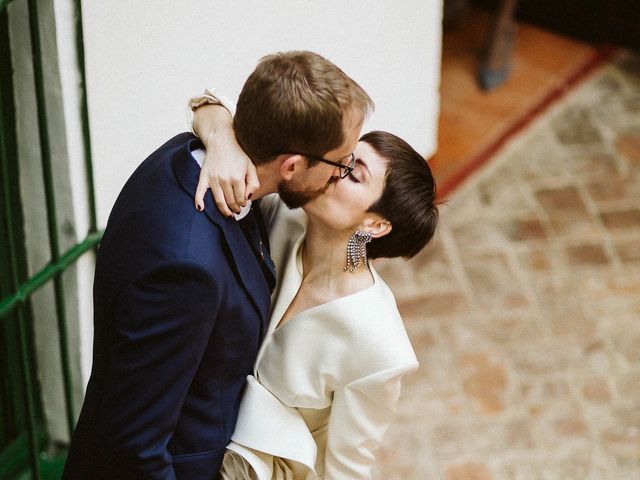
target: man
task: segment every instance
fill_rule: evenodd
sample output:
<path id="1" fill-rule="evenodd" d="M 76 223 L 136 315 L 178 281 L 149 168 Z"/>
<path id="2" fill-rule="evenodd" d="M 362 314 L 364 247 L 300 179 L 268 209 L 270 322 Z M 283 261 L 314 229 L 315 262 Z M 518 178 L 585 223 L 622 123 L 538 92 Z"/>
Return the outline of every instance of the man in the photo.
<path id="1" fill-rule="evenodd" d="M 200 168 L 195 158 L 202 155 L 203 144 L 191 133 L 175 136 L 148 157 L 131 176 L 114 205 L 98 254 L 94 287 L 94 360 L 84 405 L 73 437 L 63 479 L 212 479 L 219 470 L 226 446 L 234 429 L 245 376 L 250 374 L 268 319 L 270 295 L 276 281 L 257 201 L 242 220 L 221 215 L 209 199 L 200 213 L 192 206 Z M 255 165 L 260 186 L 254 193 L 254 199 L 277 191 L 291 207 L 300 206 L 323 191 L 331 176 L 347 169 L 371 101 L 363 90 L 332 63 L 312 52 L 289 52 L 264 57 L 247 80 L 240 95 L 234 123 L 234 134 Z"/>

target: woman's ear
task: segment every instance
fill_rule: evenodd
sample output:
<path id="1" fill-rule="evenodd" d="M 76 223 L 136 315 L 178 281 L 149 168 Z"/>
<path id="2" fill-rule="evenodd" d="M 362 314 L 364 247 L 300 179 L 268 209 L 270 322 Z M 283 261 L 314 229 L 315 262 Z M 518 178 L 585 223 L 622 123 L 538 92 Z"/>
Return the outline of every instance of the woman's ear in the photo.
<path id="1" fill-rule="evenodd" d="M 392 229 L 392 226 L 390 222 L 380 217 L 372 218 L 365 221 L 365 230 L 371 234 L 372 238 L 379 238 L 384 236 L 390 233 Z"/>
<path id="2" fill-rule="evenodd" d="M 297 154 L 292 155 L 282 155 L 277 158 L 280 162 L 279 172 L 282 179 L 289 181 L 293 178 L 295 172 L 304 168 L 305 157 L 304 156 Z"/>

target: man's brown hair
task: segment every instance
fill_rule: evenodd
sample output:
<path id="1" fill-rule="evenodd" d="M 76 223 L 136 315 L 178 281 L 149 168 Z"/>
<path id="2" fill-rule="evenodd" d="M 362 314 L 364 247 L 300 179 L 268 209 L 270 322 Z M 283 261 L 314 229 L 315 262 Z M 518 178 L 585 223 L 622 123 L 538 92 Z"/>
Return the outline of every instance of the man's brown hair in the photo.
<path id="1" fill-rule="evenodd" d="M 239 97 L 233 125 L 237 141 L 256 164 L 267 162 L 280 154 L 297 152 L 318 157 L 338 147 L 344 142 L 343 119 L 351 110 L 364 118 L 373 108 L 373 102 L 362 88 L 335 65 L 320 55 L 307 51 L 292 51 L 277 53 L 263 57 L 245 83 Z"/>

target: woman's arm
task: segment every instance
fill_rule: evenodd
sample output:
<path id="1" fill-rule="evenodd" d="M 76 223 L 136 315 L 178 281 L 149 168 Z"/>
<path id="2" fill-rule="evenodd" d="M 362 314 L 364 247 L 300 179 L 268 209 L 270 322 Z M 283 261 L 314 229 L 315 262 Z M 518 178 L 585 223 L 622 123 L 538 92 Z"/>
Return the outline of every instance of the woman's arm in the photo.
<path id="1" fill-rule="evenodd" d="M 193 122 L 193 130 L 200 138 L 205 146 L 206 154 L 200 175 L 195 197 L 195 205 L 198 210 L 204 210 L 204 198 L 207 188 L 211 188 L 213 197 L 217 207 L 223 215 L 231 216 L 232 212 L 239 213 L 241 208 L 258 188 L 259 184 L 255 167 L 249 158 L 239 146 L 235 138 L 232 125 L 233 121 L 230 111 L 222 105 L 206 104 L 195 108 Z"/>
<path id="2" fill-rule="evenodd" d="M 372 479 L 371 469 L 375 463 L 376 455 L 388 427 L 393 419 L 400 393 L 402 376 L 418 368 L 416 364 L 382 371 L 354 381 L 336 390 L 334 395 L 328 427 L 326 452 L 323 478 L 334 480 Z"/>

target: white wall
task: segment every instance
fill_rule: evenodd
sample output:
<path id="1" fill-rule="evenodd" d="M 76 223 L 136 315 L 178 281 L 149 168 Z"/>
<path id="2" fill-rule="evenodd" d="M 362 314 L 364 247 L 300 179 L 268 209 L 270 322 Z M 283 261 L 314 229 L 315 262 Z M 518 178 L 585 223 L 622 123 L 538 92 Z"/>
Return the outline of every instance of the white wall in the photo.
<path id="1" fill-rule="evenodd" d="M 105 225 L 112 204 L 127 177 L 146 156 L 169 137 L 186 129 L 185 99 L 212 84 L 222 87 L 233 100 L 261 56 L 278 50 L 307 49 L 321 53 L 341 67 L 368 91 L 378 108 L 364 130 L 384 129 L 397 133 L 425 155 L 435 152 L 439 96 L 442 0 L 410 0 L 340 1 L 282 0 L 278 2 L 193 0 L 177 2 L 146 0 L 142 2 L 85 0 L 83 4 L 85 44 L 94 170 L 100 227 Z M 63 250 L 85 238 L 88 226 L 88 207 L 81 132 L 79 83 L 74 32 L 73 0 L 42 0 L 38 2 L 43 40 L 46 93 L 60 241 Z M 44 202 L 26 1 L 9 4 L 10 25 L 22 193 L 30 275 L 42 268 L 50 259 Z M 65 440 L 66 432 L 52 288 L 48 285 L 33 297 L 39 376 L 50 434 L 57 440 Z M 93 259 L 89 252 L 63 275 L 77 410 L 90 369 L 92 337 L 91 299 Z"/>
<path id="2" fill-rule="evenodd" d="M 212 84 L 223 88 L 235 100 L 246 78 L 263 55 L 282 50 L 306 49 L 318 52 L 334 62 L 363 86 L 376 103 L 376 112 L 364 130 L 385 129 L 402 136 L 420 152 L 428 156 L 435 151 L 439 96 L 442 0 L 284 0 L 267 2 L 263 0 L 204 0 L 176 1 L 84 0 L 83 5 L 85 48 L 92 142 L 99 224 L 104 226 L 113 203 L 121 187 L 134 168 L 151 152 L 174 134 L 188 129 L 185 117 L 186 98 Z"/>

